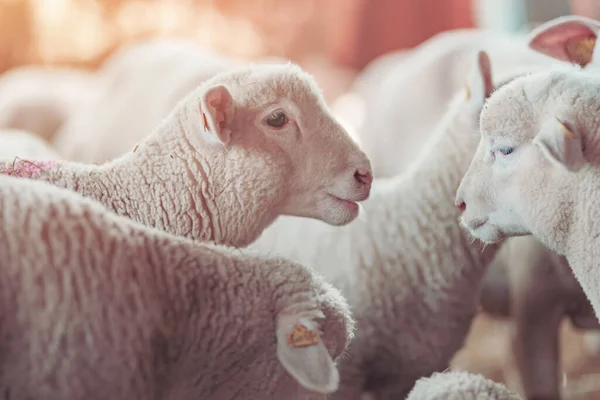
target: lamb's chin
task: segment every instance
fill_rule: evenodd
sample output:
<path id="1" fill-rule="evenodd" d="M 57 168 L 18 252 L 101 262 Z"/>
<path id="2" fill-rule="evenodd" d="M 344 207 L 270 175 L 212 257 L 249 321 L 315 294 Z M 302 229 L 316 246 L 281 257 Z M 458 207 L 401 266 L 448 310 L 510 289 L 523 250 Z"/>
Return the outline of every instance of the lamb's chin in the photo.
<path id="1" fill-rule="evenodd" d="M 331 200 L 325 212 L 326 217 L 325 221 L 331 225 L 338 226 L 343 226 L 353 221 L 359 214 L 360 207 L 357 202 L 346 200 L 331 196 Z"/>

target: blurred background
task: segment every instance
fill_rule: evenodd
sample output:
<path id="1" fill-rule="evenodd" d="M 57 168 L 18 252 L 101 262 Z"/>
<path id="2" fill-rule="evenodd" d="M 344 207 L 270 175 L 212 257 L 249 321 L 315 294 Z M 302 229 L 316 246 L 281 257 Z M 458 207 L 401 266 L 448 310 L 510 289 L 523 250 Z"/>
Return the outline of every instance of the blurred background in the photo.
<path id="1" fill-rule="evenodd" d="M 118 49 L 128 44 L 154 37 L 173 37 L 191 40 L 203 48 L 226 57 L 247 61 L 275 57 L 293 60 L 315 75 L 330 103 L 349 90 L 358 75 L 371 61 L 384 54 L 408 52 L 439 33 L 462 28 L 480 28 L 487 31 L 510 34 L 524 33 L 537 25 L 562 15 L 575 14 L 600 19 L 600 0 L 153 0 L 0 0 L 0 73 L 25 65 L 72 67 L 94 71 Z M 452 366 L 484 374 L 515 389 L 520 389 L 509 347 L 511 320 L 482 313 L 476 319 L 464 348 L 456 356 Z M 566 319 L 561 327 L 561 357 L 564 397 L 571 399 L 600 399 L 600 335 L 573 328 Z M 70 154 L 79 155 L 81 151 L 77 147 Z M 463 87 L 461 80 L 452 89 Z M 136 138 L 125 146 L 132 146 Z M 83 101 L 78 97 L 73 103 Z"/>
<path id="2" fill-rule="evenodd" d="M 597 0 L 259 0 L 0 0 L 0 25 L 3 31 L 0 41 L 0 72 L 23 64 L 64 65 L 95 68 L 119 46 L 143 38 L 158 36 L 184 37 L 192 39 L 205 47 L 229 56 L 247 59 L 275 56 L 289 58 L 327 76 L 323 81 L 328 99 L 334 97 L 349 85 L 354 74 L 379 55 L 395 50 L 409 49 L 442 31 L 477 26 L 498 31 L 515 32 L 570 12 L 593 17 L 598 15 Z"/>

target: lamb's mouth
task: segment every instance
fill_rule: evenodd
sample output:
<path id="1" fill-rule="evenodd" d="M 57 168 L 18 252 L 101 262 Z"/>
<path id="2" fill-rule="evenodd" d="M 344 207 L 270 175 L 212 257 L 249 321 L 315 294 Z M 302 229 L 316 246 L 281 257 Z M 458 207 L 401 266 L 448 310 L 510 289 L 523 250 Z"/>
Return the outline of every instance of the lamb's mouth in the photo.
<path id="1" fill-rule="evenodd" d="M 357 211 L 359 207 L 358 203 L 356 201 L 343 199 L 333 195 L 330 194 L 328 195 L 338 203 L 344 206 L 344 207 L 354 211 L 356 210 Z"/>

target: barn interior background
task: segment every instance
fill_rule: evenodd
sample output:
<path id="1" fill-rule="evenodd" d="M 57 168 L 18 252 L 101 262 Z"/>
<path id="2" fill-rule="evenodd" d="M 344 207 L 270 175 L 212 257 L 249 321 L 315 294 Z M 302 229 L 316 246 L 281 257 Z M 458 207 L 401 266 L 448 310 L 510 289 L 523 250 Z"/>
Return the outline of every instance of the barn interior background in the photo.
<path id="1" fill-rule="evenodd" d="M 572 13 L 596 18 L 600 17 L 600 1 L 594 0 L 256 0 L 0 0 L 0 73 L 21 65 L 66 65 L 95 70 L 118 46 L 148 37 L 167 36 L 191 38 L 207 48 L 232 57 L 251 60 L 269 56 L 285 57 L 297 62 L 317 76 L 328 100 L 334 99 L 348 89 L 357 73 L 376 57 L 391 51 L 413 48 L 439 32 L 459 28 L 476 27 L 511 32 L 527 29 L 561 15 Z M 466 346 L 455 357 L 455 365 L 481 373 L 514 387 L 514 363 L 507 350 L 510 321 L 480 315 L 475 322 Z M 600 398 L 600 351 L 600 342 L 573 328 L 565 321 L 562 333 L 564 384 L 569 387 L 568 398 Z"/>

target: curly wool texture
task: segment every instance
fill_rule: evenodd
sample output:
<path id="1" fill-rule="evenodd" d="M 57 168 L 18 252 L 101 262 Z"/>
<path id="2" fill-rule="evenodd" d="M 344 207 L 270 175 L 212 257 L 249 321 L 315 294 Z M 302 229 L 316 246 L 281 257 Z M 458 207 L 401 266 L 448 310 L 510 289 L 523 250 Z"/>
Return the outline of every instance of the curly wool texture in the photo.
<path id="1" fill-rule="evenodd" d="M 393 179 L 376 181 L 370 198 L 364 205 L 365 216 L 344 227 L 334 230 L 319 222 L 281 217 L 251 247 L 272 251 L 314 267 L 324 274 L 348 299 L 357 322 L 357 334 L 350 346 L 348 357 L 343 358 L 340 365 L 341 389 L 333 395 L 333 399 L 360 399 L 363 392 L 371 392 L 375 399 L 396 399 L 405 397 L 418 378 L 446 368 L 452 356 L 462 345 L 476 309 L 477 287 L 488 263 L 496 252 L 496 246 L 484 247 L 468 237 L 458 224 L 459 211 L 454 204 L 454 194 L 478 144 L 478 117 L 486 94 L 473 91 L 468 102 L 464 92 L 459 94 L 420 157 L 407 172 Z"/>
<path id="2" fill-rule="evenodd" d="M 371 184 L 363 184 L 355 178 L 356 171 L 370 171 L 370 162 L 339 124 L 330 115 L 314 79 L 293 64 L 273 66 L 260 65 L 236 69 L 216 76 L 185 97 L 148 138 L 130 153 L 103 165 L 91 165 L 62 161 L 53 166 L 46 163 L 36 171 L 31 170 L 32 163 L 27 160 L 7 161 L 0 169 L 3 173 L 43 180 L 100 201 L 112 211 L 141 223 L 193 239 L 245 247 L 282 213 L 324 219 L 333 224 L 345 223 L 357 216 L 330 196 L 359 202 L 368 196 Z M 279 130 L 270 129 L 264 121 L 276 105 L 284 109 L 293 121 Z M 212 103 L 202 103 L 209 95 L 213 96 Z"/>
<path id="3" fill-rule="evenodd" d="M 510 391 L 504 386 L 498 383 L 492 381 L 482 376 L 461 371 L 453 371 L 455 372 L 435 373 L 430 377 L 419 379 L 406 400 L 523 400 L 520 396 Z"/>
<path id="4" fill-rule="evenodd" d="M 346 302 L 338 291 L 310 270 L 281 258 L 269 257 L 254 252 L 197 243 L 146 227 L 109 212 L 97 202 L 41 182 L 0 176 L 0 345 L 0 393 L 12 399 L 79 400 L 184 399 L 324 399 L 325 395 L 303 388 L 287 371 L 305 372 L 300 381 L 325 391 L 332 390 L 336 372 L 332 361 L 344 351 L 352 335 L 353 325 Z M 320 346 L 289 349 L 284 338 L 297 323 L 320 333 Z"/>

